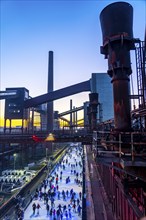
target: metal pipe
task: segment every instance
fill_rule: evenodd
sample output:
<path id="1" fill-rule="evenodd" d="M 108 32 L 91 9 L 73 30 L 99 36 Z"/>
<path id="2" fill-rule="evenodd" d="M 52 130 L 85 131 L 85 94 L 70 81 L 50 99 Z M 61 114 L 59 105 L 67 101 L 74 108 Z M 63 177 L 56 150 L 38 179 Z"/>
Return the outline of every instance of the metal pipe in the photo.
<path id="1" fill-rule="evenodd" d="M 72 121 L 73 123 L 72 118 L 72 108 L 73 110 L 72 104 L 72 100 L 70 100 L 70 128 L 72 131 Z"/>
<path id="2" fill-rule="evenodd" d="M 114 107 L 114 112 L 115 130 L 122 131 L 127 131 L 131 130 L 131 118 L 130 113 L 131 109 L 130 104 L 130 91 L 129 76 L 132 72 L 131 68 L 130 53 L 130 49 L 134 49 L 132 24 L 133 22 L 133 10 L 132 6 L 128 3 L 124 2 L 116 2 L 118 3 L 113 3 L 109 5 L 103 9 L 100 15 L 100 20 L 102 29 L 103 39 L 103 45 L 101 48 L 101 53 L 104 54 L 106 59 L 108 59 L 108 73 L 112 80 L 113 85 Z"/>
<path id="3" fill-rule="evenodd" d="M 97 112 L 98 98 L 98 93 L 90 93 L 89 95 L 90 105 L 89 103 L 89 108 L 90 114 L 89 112 L 91 119 L 90 117 L 91 123 L 91 130 L 93 131 L 97 129 Z"/>

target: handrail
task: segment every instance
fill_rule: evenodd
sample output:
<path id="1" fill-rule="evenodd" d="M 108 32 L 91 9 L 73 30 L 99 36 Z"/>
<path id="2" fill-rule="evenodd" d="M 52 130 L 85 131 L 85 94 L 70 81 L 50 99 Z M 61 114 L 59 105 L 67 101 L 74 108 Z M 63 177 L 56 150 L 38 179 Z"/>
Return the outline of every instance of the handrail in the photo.
<path id="1" fill-rule="evenodd" d="M 133 163 L 135 161 L 135 157 L 140 156 L 146 156 L 146 153 L 140 152 L 136 152 L 136 150 L 135 146 L 141 145 L 146 148 L 146 132 L 134 132 L 136 131 L 130 132 L 121 132 L 111 131 L 113 132 L 107 131 L 94 131 L 93 138 L 93 145 L 96 146 L 96 151 L 97 149 L 98 156 L 100 156 L 100 153 L 109 154 L 118 154 L 119 158 L 120 158 L 124 156 L 130 156 Z M 105 150 L 98 150 L 98 146 L 105 148 Z M 138 137 L 141 137 L 140 141 L 139 142 L 139 138 L 136 140 L 134 140 Z M 96 138 L 95 137 L 95 132 L 97 133 Z M 145 138 L 144 142 L 143 140 L 142 142 L 142 138 Z M 111 147 L 111 143 L 112 144 L 112 150 Z M 113 148 L 114 146 L 115 148 L 114 150 Z M 109 138 L 108 140 L 106 139 Z M 127 148 L 126 146 L 127 144 Z"/>

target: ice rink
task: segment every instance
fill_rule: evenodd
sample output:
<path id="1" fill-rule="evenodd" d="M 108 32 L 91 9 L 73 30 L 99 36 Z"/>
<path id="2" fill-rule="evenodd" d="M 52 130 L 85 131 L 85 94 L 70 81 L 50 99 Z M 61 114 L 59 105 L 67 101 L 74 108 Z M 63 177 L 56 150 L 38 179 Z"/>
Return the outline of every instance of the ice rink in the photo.
<path id="1" fill-rule="evenodd" d="M 44 201 L 43 196 L 41 200 L 39 195 L 37 198 L 34 198 L 27 208 L 24 213 L 24 219 L 27 220 L 31 219 L 32 220 L 36 219 L 38 220 L 42 220 L 49 219 L 53 220 L 67 219 L 78 220 L 82 219 L 82 210 L 81 208 L 81 213 L 79 213 L 80 207 L 78 206 L 82 206 L 82 195 L 80 200 L 79 195 L 80 192 L 81 194 L 82 190 L 82 157 L 81 159 L 82 154 L 82 150 L 78 147 L 71 147 L 67 154 L 64 157 L 62 161 L 58 164 L 57 165 L 54 171 L 49 176 L 48 175 L 46 193 L 50 188 L 49 182 L 54 176 L 54 181 L 53 179 L 52 183 L 51 189 L 55 187 L 58 185 L 58 190 L 56 190 L 56 194 L 54 197 L 54 204 L 52 207 L 52 216 L 50 216 L 50 209 L 47 215 L 46 203 L 45 205 L 46 201 Z M 38 215 L 38 210 L 36 207 L 35 214 L 33 214 L 33 210 L 32 205 L 35 203 L 37 207 L 38 202 L 40 206 L 39 210 L 39 214 Z M 57 212 L 59 204 L 60 204 L 62 208 L 61 209 L 60 215 L 57 216 Z M 65 192 L 69 191 L 68 197 L 65 193 L 65 197 L 64 199 L 62 193 L 63 189 Z M 72 188 L 74 193 L 74 197 L 71 202 L 72 194 L 69 193 Z M 49 197 L 48 203 L 51 210 L 51 199 Z M 66 205 L 66 210 L 63 211 L 63 206 Z M 43 186 L 41 192 L 44 193 L 45 191 Z M 58 184 L 56 184 L 56 177 L 58 177 Z M 68 177 L 69 180 L 67 184 L 66 182 Z M 58 196 L 58 192 L 60 192 L 60 196 Z M 60 176 L 63 176 L 61 181 Z M 62 175 L 61 174 L 62 171 Z"/>

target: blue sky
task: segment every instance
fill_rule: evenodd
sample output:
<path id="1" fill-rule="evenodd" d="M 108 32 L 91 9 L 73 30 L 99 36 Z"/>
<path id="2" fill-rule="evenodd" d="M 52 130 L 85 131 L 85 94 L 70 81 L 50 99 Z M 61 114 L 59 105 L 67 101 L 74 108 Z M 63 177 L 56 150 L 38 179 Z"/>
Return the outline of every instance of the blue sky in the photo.
<path id="1" fill-rule="evenodd" d="M 99 15 L 103 8 L 109 4 L 117 1 L 102 0 L 90 1 L 42 1 L 36 0 L 31 1 L 27 0 L 23 1 L 19 0 L 11 1 L 5 0 L 1 0 L 1 52 L 0 63 L 1 61 L 0 76 L 0 90 L 4 90 L 8 87 L 25 87 L 29 90 L 32 97 L 43 94 L 47 92 L 48 51 L 50 50 L 54 51 L 54 90 L 58 89 L 84 81 L 90 79 L 92 72 L 106 72 L 108 67 L 107 60 L 104 60 L 104 56 L 100 54 L 100 47 L 102 44 L 102 35 L 100 26 Z M 134 1 L 131 0 L 127 1 L 134 7 L 134 25 L 133 27 L 134 37 L 143 40 L 145 28 L 146 12 L 145 0 L 138 0 Z M 55 110 L 59 110 L 61 112 L 69 109 L 69 100 L 73 98 L 73 105 L 77 106 L 81 106 L 84 101 L 88 101 L 88 93 L 83 93 L 55 101 Z M 135 70 L 133 64 L 133 73 Z"/>

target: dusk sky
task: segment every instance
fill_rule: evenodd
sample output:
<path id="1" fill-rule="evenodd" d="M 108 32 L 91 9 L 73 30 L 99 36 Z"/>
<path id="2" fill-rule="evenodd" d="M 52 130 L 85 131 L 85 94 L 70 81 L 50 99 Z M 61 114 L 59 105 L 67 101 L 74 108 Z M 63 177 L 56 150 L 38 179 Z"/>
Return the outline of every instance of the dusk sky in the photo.
<path id="1" fill-rule="evenodd" d="M 106 72 L 108 67 L 107 60 L 104 60 L 104 56 L 100 54 L 100 47 L 102 44 L 102 36 L 99 18 L 100 13 L 105 6 L 116 1 L 103 0 L 89 1 L 54 1 L 42 1 L 36 0 L 31 1 L 27 0 L 23 1 L 19 0 L 11 1 L 5 0 L 1 0 L 0 5 L 1 3 L 1 34 L 0 81 L 0 90 L 4 90 L 9 87 L 25 87 L 29 90 L 32 97 L 43 94 L 47 92 L 48 53 L 50 50 L 54 51 L 54 90 L 55 90 L 90 79 L 92 73 L 102 72 Z M 126 1 L 132 5 L 134 9 L 134 16 L 133 27 L 134 37 L 144 40 L 146 13 L 146 6 L 145 0 L 138 0 L 134 1 L 130 0 Z M 82 93 L 56 101 L 55 102 L 55 110 L 62 112 L 65 110 L 69 110 L 69 100 L 72 98 L 74 106 L 82 106 L 84 101 L 88 101 L 88 93 Z M 134 62 L 133 63 L 133 72 L 135 72 Z M 1 102 L 1 112 L 3 108 L 2 106 L 3 102 Z"/>

